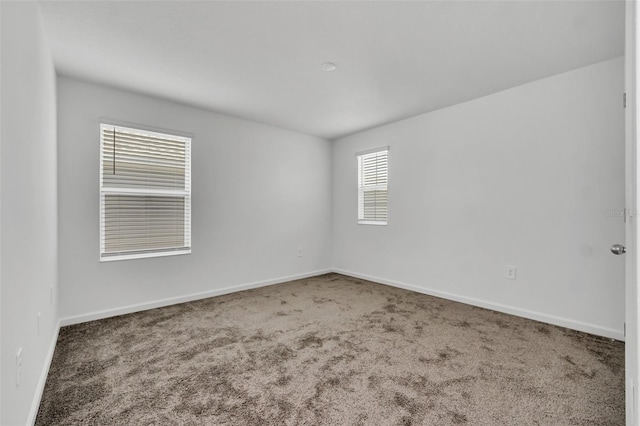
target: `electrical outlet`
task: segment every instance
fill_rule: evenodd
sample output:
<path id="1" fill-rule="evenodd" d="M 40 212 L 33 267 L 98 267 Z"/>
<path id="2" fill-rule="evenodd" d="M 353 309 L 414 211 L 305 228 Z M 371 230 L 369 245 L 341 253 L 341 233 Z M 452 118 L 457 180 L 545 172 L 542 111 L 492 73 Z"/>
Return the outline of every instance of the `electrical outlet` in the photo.
<path id="1" fill-rule="evenodd" d="M 297 257 L 303 257 L 303 249 L 300 247 L 299 246 L 297 253 Z"/>
<path id="2" fill-rule="evenodd" d="M 20 386 L 20 381 L 22 369 L 23 359 L 23 351 L 22 347 L 20 348 L 19 348 L 16 354 L 16 387 Z"/>
<path id="3" fill-rule="evenodd" d="M 40 335 L 40 330 L 41 316 L 41 312 L 38 312 L 37 317 L 37 332 L 38 338 Z"/>
<path id="4" fill-rule="evenodd" d="M 515 280 L 516 278 L 516 266 L 510 265 L 509 264 L 506 268 L 505 277 L 508 279 Z"/>

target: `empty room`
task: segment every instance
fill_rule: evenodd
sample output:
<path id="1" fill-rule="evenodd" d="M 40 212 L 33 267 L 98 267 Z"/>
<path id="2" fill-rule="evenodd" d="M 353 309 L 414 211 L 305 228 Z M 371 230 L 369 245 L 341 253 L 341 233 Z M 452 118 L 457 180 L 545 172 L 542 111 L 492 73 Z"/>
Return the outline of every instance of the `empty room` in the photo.
<path id="1" fill-rule="evenodd" d="M 639 425 L 638 402 L 636 96 L 636 5 L 625 1 L 0 1 L 0 425 Z"/>

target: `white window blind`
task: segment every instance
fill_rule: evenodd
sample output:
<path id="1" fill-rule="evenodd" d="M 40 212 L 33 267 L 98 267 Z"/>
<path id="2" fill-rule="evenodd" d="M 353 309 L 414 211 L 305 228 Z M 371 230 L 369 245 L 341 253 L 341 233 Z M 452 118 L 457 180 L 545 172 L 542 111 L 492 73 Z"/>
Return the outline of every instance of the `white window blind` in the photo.
<path id="1" fill-rule="evenodd" d="M 388 147 L 384 147 L 371 152 L 357 154 L 358 168 L 358 222 L 362 224 L 387 225 L 388 197 Z"/>
<path id="2" fill-rule="evenodd" d="M 101 124 L 100 177 L 100 260 L 111 260 L 191 253 L 191 138 L 183 137 L 106 124 Z"/>

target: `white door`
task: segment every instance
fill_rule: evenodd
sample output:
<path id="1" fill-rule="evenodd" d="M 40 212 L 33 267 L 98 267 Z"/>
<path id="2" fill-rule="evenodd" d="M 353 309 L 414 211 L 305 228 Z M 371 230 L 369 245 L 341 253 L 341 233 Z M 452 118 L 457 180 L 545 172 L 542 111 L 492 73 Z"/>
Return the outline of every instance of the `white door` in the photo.
<path id="1" fill-rule="evenodd" d="M 626 273 L 625 312 L 626 329 L 625 360 L 626 382 L 626 424 L 635 426 L 640 424 L 638 408 L 639 359 L 638 346 L 639 329 L 638 324 L 638 298 L 637 267 L 638 259 L 637 242 L 638 238 L 637 229 L 637 205 L 639 184 L 637 170 L 638 158 L 636 125 L 637 121 L 636 88 L 637 72 L 640 68 L 636 63 L 637 57 L 636 53 L 637 39 L 636 24 L 640 9 L 636 7 L 636 1 L 626 0 L 625 69 L 625 88 L 626 96 L 625 129 L 626 148 L 625 153 L 625 206 L 627 210 L 625 231 L 626 241 Z"/>

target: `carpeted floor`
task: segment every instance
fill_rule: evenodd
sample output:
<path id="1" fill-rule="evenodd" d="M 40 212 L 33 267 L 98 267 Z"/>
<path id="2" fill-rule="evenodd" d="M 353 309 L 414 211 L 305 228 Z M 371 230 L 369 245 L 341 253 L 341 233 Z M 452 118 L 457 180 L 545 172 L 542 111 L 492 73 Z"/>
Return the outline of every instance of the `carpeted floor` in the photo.
<path id="1" fill-rule="evenodd" d="M 436 425 L 459 424 L 492 425 L 624 425 L 624 343 L 614 341 L 458 303 L 335 274 L 328 275 L 62 328 L 37 418 L 36 425 L 317 425 Z"/>

